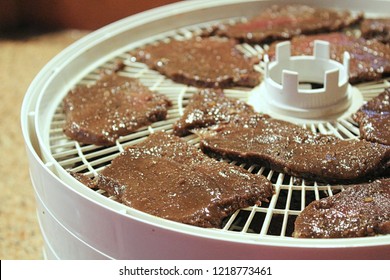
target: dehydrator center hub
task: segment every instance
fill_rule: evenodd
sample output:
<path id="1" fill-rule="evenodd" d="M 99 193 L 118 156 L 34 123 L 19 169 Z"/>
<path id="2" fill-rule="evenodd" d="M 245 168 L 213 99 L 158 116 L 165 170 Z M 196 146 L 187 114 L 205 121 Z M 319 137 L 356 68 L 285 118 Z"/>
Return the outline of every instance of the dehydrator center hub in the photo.
<path id="1" fill-rule="evenodd" d="M 330 59 L 330 50 L 328 42 L 316 40 L 314 43 L 314 49 L 313 56 L 291 56 L 291 43 L 287 41 L 277 44 L 275 50 L 275 61 L 270 62 L 267 54 L 265 56 L 265 74 L 263 85 L 257 89 L 261 92 L 257 98 L 259 99 L 258 103 L 266 102 L 272 111 L 287 116 L 310 119 L 329 117 L 346 110 L 350 104 L 350 100 L 351 96 L 348 83 L 349 77 L 349 62 L 350 58 L 348 53 L 344 53 L 344 60 L 343 64 Z M 301 88 L 302 81 L 310 87 L 310 83 L 321 84 L 321 88 Z M 256 102 L 254 96 L 251 101 Z"/>
<path id="2" fill-rule="evenodd" d="M 169 40 L 184 40 L 202 34 L 220 22 L 231 23 L 247 19 L 266 7 L 281 2 L 248 0 L 244 1 L 223 0 L 219 1 L 199 0 L 195 1 L 184 1 L 155 9 L 120 20 L 88 35 L 60 53 L 41 70 L 30 86 L 24 100 L 21 114 L 23 135 L 26 142 L 31 178 L 37 200 L 37 213 L 44 241 L 46 257 L 52 259 L 289 259 L 324 258 L 343 259 L 388 257 L 390 249 L 390 236 L 322 240 L 298 239 L 291 237 L 291 224 L 309 202 L 338 193 L 341 187 L 298 179 L 261 166 L 236 163 L 252 172 L 264 175 L 274 184 L 275 192 L 268 203 L 239 210 L 225 220 L 223 229 L 206 229 L 173 222 L 147 214 L 117 202 L 115 197 L 109 197 L 103 191 L 90 189 L 71 176 L 68 172 L 78 172 L 90 177 L 97 176 L 107 165 L 127 147 L 138 144 L 155 131 L 170 131 L 196 89 L 182 84 L 175 83 L 143 64 L 133 61 L 128 52 L 144 45 Z M 64 116 L 61 103 L 68 91 L 78 85 L 92 84 L 97 80 L 102 70 L 110 69 L 120 59 L 126 66 L 118 74 L 136 78 L 151 89 L 164 94 L 173 101 L 166 120 L 158 122 L 118 139 L 114 146 L 106 147 L 83 145 L 66 137 L 63 132 Z M 359 129 L 350 117 L 363 103 L 382 92 L 389 84 L 386 79 L 376 82 L 356 85 L 351 104 L 345 112 L 329 119 L 312 121 L 308 119 L 279 117 L 302 125 L 314 132 L 334 135 L 341 139 L 355 139 L 359 137 Z M 319 2 L 311 1 L 297 1 L 302 4 L 353 10 L 377 17 L 390 10 L 390 1 L 362 1 L 348 0 Z M 253 88 L 233 88 L 225 90 L 225 95 L 247 101 Z M 248 56 L 262 56 L 266 46 L 241 44 L 237 47 Z M 197 145 L 200 141 L 195 134 L 184 138 L 190 144 Z M 282 4 L 294 2 L 285 0 Z"/>

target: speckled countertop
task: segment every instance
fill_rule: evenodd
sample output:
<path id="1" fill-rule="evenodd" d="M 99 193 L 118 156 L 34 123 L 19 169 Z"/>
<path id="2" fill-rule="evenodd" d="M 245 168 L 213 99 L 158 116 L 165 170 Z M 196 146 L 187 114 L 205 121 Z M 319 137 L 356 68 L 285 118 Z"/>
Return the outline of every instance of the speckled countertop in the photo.
<path id="1" fill-rule="evenodd" d="M 1 133 L 0 142 L 1 159 L 0 164 L 0 205 L 0 259 L 43 259 L 42 249 L 43 243 L 36 216 L 34 192 L 30 181 L 28 164 L 25 147 L 20 125 L 20 114 L 21 106 L 26 90 L 33 79 L 43 66 L 54 56 L 73 42 L 87 34 L 86 31 L 69 30 L 46 33 L 11 34 L 13 36 L 0 37 L 0 119 L 0 129 Z"/>

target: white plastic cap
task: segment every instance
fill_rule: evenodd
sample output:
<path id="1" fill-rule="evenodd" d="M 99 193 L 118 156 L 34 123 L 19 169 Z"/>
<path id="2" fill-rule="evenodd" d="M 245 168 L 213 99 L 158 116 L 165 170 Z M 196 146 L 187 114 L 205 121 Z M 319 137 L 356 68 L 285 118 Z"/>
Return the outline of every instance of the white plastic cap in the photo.
<path id="1" fill-rule="evenodd" d="M 276 59 L 271 63 L 266 55 L 265 58 L 265 87 L 263 87 L 265 97 L 271 110 L 283 115 L 301 118 L 314 118 L 325 117 L 339 113 L 346 109 L 350 104 L 350 100 L 348 92 L 349 68 L 349 62 L 350 58 L 349 54 L 345 51 L 343 64 L 330 59 L 329 42 L 316 40 L 314 43 L 314 52 L 313 56 L 295 56 L 291 57 L 291 45 L 289 41 L 283 42 L 276 45 Z M 323 87 L 314 89 L 309 89 L 300 87 L 300 83 L 314 83 L 323 85 Z"/>

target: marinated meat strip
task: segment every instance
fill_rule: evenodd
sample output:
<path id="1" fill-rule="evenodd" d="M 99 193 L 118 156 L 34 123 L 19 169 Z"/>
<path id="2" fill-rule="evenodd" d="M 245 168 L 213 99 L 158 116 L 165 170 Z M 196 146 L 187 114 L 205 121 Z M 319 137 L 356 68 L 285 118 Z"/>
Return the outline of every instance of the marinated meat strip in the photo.
<path id="1" fill-rule="evenodd" d="M 360 27 L 361 29 L 362 36 L 367 39 L 376 39 L 382 42 L 387 44 L 390 43 L 390 18 L 373 18 L 369 19 L 364 19 L 362 22 Z"/>
<path id="2" fill-rule="evenodd" d="M 150 68 L 155 70 L 177 82 L 198 87 L 211 88 L 225 88 L 237 86 L 241 86 L 252 87 L 260 83 L 261 74 L 253 69 L 254 64 L 258 62 L 258 58 L 246 58 L 236 47 L 236 42 L 233 40 L 228 40 L 224 38 L 216 38 L 212 37 L 208 38 L 195 37 L 190 39 L 181 41 L 175 40 L 165 43 L 161 42 L 156 45 L 148 45 L 131 53 L 138 61 L 146 63 Z"/>
<path id="3" fill-rule="evenodd" d="M 201 128 L 206 127 L 220 123 L 228 123 L 231 119 L 241 115 L 253 114 L 254 110 L 251 106 L 244 102 L 234 98 L 227 97 L 222 90 L 205 89 L 194 94 L 186 107 L 183 116 L 173 125 L 174 133 L 179 136 L 184 136 L 190 134 L 190 130 L 197 128 Z"/>
<path id="4" fill-rule="evenodd" d="M 94 179 L 92 179 L 88 176 L 82 173 L 70 172 L 68 173 L 80 182 L 86 186 L 90 188 L 95 188 L 96 186 Z"/>
<path id="5" fill-rule="evenodd" d="M 351 57 L 350 64 L 350 75 L 349 82 L 353 84 L 366 81 L 375 81 L 387 76 L 390 74 L 390 45 L 386 45 L 378 41 L 374 40 L 370 41 L 363 38 L 357 38 L 341 33 L 334 33 L 315 35 L 294 37 L 291 41 L 291 55 L 295 56 L 300 55 L 313 55 L 314 40 L 322 40 L 330 42 L 330 58 L 343 63 L 343 55 L 345 51 L 348 51 Z M 276 43 L 273 43 L 270 47 L 268 53 L 271 58 L 274 57 Z"/>
<path id="6" fill-rule="evenodd" d="M 284 121 L 273 119 L 263 115 L 256 115 L 241 120 L 233 121 L 214 130 L 201 134 L 202 139 L 200 143 L 201 149 L 207 154 L 239 161 L 269 166 L 274 170 L 295 176 L 312 180 L 330 182 L 345 182 L 356 181 L 379 175 L 380 174 L 390 174 L 390 147 L 376 143 L 354 140 L 348 141 L 339 139 L 335 136 L 316 134 L 298 126 Z"/>
<path id="7" fill-rule="evenodd" d="M 69 92 L 63 101 L 63 105 L 66 118 L 66 122 L 63 128 L 65 134 L 70 138 L 85 144 L 92 144 L 108 146 L 115 144 L 116 139 L 121 136 L 129 134 L 139 128 L 160 120 L 164 120 L 167 115 L 167 109 L 171 106 L 171 102 L 163 95 L 151 91 L 136 79 L 121 76 L 116 73 L 104 76 L 93 85 L 89 86 L 78 86 Z"/>
<path id="8" fill-rule="evenodd" d="M 353 115 L 353 119 L 358 123 L 360 131 L 360 137 L 369 141 L 376 142 L 387 145 L 390 145 L 390 88 L 388 88 L 376 97 L 369 101 L 364 105 Z"/>
<path id="9" fill-rule="evenodd" d="M 97 187 L 107 191 L 110 195 L 114 195 L 124 204 L 147 213 L 163 218 L 179 222 L 202 227 L 220 227 L 224 218 L 233 213 L 238 209 L 254 205 L 260 205 L 262 201 L 267 201 L 273 195 L 273 185 L 263 176 L 253 174 L 243 168 L 223 162 L 217 161 L 204 155 L 197 147 L 188 144 L 180 138 L 163 132 L 156 132 L 151 135 L 143 142 L 136 146 L 130 147 L 112 161 L 111 165 L 105 168 L 98 177 Z"/>
<path id="10" fill-rule="evenodd" d="M 274 5 L 266 9 L 256 16 L 250 19 L 246 22 L 239 23 L 232 25 L 223 25 L 218 27 L 216 34 L 218 35 L 236 39 L 243 42 L 253 43 L 258 44 L 267 43 L 278 40 L 288 39 L 301 34 L 308 34 L 337 31 L 358 22 L 362 19 L 362 14 L 352 15 L 349 11 L 321 8 L 312 7 L 305 5 Z"/>
<path id="11" fill-rule="evenodd" d="M 299 238 L 343 238 L 373 236 L 379 234 L 390 234 L 390 179 L 381 179 L 373 182 L 359 185 L 347 186 L 345 190 L 333 196 L 314 201 L 307 206 L 300 214 L 295 221 L 295 227 L 293 236 Z"/>

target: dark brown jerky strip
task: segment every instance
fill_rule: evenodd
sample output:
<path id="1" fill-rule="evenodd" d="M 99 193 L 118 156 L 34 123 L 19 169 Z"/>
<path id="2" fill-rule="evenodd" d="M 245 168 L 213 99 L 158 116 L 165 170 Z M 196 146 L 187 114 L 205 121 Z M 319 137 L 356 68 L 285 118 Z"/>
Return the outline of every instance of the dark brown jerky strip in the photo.
<path id="1" fill-rule="evenodd" d="M 180 138 L 163 132 L 156 132 L 139 145 L 129 148 L 111 162 L 113 163 L 104 169 L 99 176 L 97 186 L 112 195 L 116 195 L 120 202 L 150 214 L 171 220 L 201 227 L 221 227 L 222 220 L 240 208 L 251 206 L 266 201 L 272 196 L 273 190 L 272 184 L 263 176 L 253 174 L 240 167 L 217 161 L 206 156 L 194 146 L 188 144 Z"/>
<path id="2" fill-rule="evenodd" d="M 232 119 L 242 115 L 254 114 L 254 110 L 251 106 L 244 102 L 234 98 L 227 97 L 222 90 L 204 89 L 194 94 L 185 108 L 184 114 L 180 118 L 174 125 L 174 133 L 179 136 L 184 136 L 190 134 L 190 130 L 198 128 L 202 128 L 214 125 L 220 123 L 227 123 Z"/>
<path id="3" fill-rule="evenodd" d="M 233 25 L 220 25 L 215 34 L 235 39 L 244 42 L 260 44 L 267 43 L 278 40 L 288 39 L 301 34 L 310 34 L 337 31 L 343 28 L 351 25 L 361 20 L 363 14 L 353 15 L 348 11 L 332 9 L 311 7 L 306 5 L 274 5 L 261 12 L 256 16 L 243 23 L 237 23 Z"/>
<path id="4" fill-rule="evenodd" d="M 200 147 L 205 153 L 234 160 L 268 166 L 274 170 L 302 178 L 319 181 L 334 182 L 344 182 L 357 181 L 376 176 L 390 173 L 390 147 L 375 143 L 355 140 L 347 141 L 328 135 L 314 134 L 309 131 L 291 123 L 266 117 L 262 115 L 257 115 L 229 123 L 207 133 L 203 132 Z"/>
<path id="5" fill-rule="evenodd" d="M 390 43 L 390 18 L 372 18 L 370 19 L 364 19 L 361 23 L 361 32 L 363 37 L 367 39 L 376 39 L 382 42 L 387 44 Z"/>
<path id="6" fill-rule="evenodd" d="M 261 78 L 261 74 L 254 70 L 254 65 L 258 62 L 258 58 L 247 58 L 237 49 L 235 41 L 222 38 L 216 38 L 212 37 L 208 38 L 195 37 L 190 39 L 181 41 L 173 40 L 167 43 L 161 42 L 155 45 L 148 45 L 142 48 L 136 50 L 131 53 L 137 60 L 146 64 L 152 69 L 159 71 L 162 74 L 179 83 L 200 87 L 209 88 L 225 88 L 239 86 L 253 87 L 260 83 Z"/>
<path id="7" fill-rule="evenodd" d="M 314 201 L 307 206 L 300 214 L 295 221 L 295 227 L 293 236 L 299 238 L 343 238 L 373 236 L 379 234 L 390 234 L 390 179 L 381 179 L 373 182 L 359 185 L 345 186 L 345 190 L 333 196 Z"/>
<path id="8" fill-rule="evenodd" d="M 369 141 L 376 142 L 387 145 L 390 145 L 390 88 L 388 88 L 376 97 L 369 101 L 364 105 L 353 115 L 353 119 L 358 123 L 360 132 L 360 137 Z"/>
<path id="9" fill-rule="evenodd" d="M 65 134 L 70 138 L 85 144 L 93 144 L 106 146 L 115 144 L 115 141 L 121 136 L 129 134 L 137 129 L 155 122 L 166 118 L 168 108 L 172 103 L 163 95 L 151 91 L 137 80 L 132 78 L 125 77 L 115 74 L 105 75 L 93 85 L 89 86 L 78 86 L 69 92 L 63 101 L 66 122 L 63 128 Z"/>
<path id="10" fill-rule="evenodd" d="M 82 173 L 70 172 L 69 172 L 71 176 L 72 176 L 80 182 L 88 187 L 92 189 L 95 188 L 96 188 L 96 181 L 88 176 Z"/>

